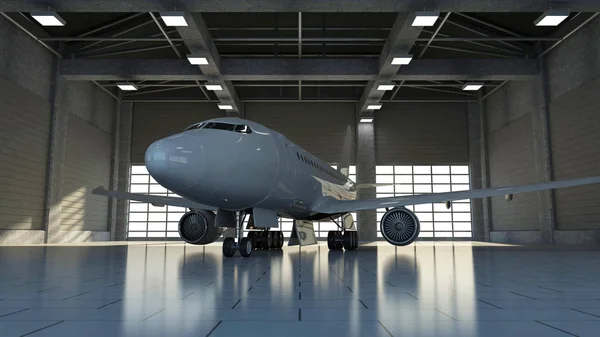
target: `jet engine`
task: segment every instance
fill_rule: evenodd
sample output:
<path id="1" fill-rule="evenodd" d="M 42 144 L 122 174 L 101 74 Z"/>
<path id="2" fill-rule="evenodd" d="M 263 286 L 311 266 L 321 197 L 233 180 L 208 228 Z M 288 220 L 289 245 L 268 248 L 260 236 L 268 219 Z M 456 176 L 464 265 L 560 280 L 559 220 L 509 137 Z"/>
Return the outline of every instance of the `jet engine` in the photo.
<path id="1" fill-rule="evenodd" d="M 417 239 L 420 231 L 420 224 L 416 215 L 409 210 L 403 207 L 399 207 L 397 208 L 393 208 L 387 211 L 383 216 L 380 222 L 380 229 L 383 236 L 391 245 L 402 246 L 408 245 Z"/>
<path id="2" fill-rule="evenodd" d="M 178 229 L 180 235 L 183 240 L 189 244 L 200 245 L 208 244 L 214 242 L 222 234 L 223 230 L 222 228 L 214 226 L 215 214 L 209 211 L 199 210 L 193 210 L 183 215 L 179 222 Z"/>

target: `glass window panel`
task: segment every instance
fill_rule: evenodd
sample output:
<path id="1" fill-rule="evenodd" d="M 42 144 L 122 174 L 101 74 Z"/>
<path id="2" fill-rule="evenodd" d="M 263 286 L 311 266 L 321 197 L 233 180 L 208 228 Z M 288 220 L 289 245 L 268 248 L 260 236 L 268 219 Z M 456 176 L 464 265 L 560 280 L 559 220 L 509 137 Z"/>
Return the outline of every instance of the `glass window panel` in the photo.
<path id="1" fill-rule="evenodd" d="M 319 230 L 322 231 L 338 230 L 338 228 L 335 223 L 331 222 L 320 222 L 320 226 Z"/>
<path id="2" fill-rule="evenodd" d="M 356 175 L 356 166 L 352 165 L 349 168 L 349 174 L 352 175 Z"/>
<path id="3" fill-rule="evenodd" d="M 394 172 L 394 166 L 376 166 L 376 174 L 393 174 Z"/>
<path id="4" fill-rule="evenodd" d="M 415 205 L 415 210 L 418 212 L 432 212 L 432 204 L 422 204 L 418 205 Z"/>
<path id="5" fill-rule="evenodd" d="M 168 222 L 167 225 L 167 231 L 178 231 L 178 222 Z"/>
<path id="6" fill-rule="evenodd" d="M 179 233 L 177 232 L 167 232 L 167 235 L 165 236 L 170 237 L 180 237 Z"/>
<path id="7" fill-rule="evenodd" d="M 471 214 L 469 213 L 453 213 L 453 220 L 456 221 L 471 221 Z"/>
<path id="8" fill-rule="evenodd" d="M 434 237 L 442 238 L 451 237 L 452 237 L 453 232 L 434 232 Z"/>
<path id="9" fill-rule="evenodd" d="M 166 213 L 149 213 L 148 216 L 148 221 L 166 221 L 167 218 Z"/>
<path id="10" fill-rule="evenodd" d="M 452 210 L 455 212 L 470 212 L 471 210 L 470 203 L 459 203 L 453 202 L 452 205 Z"/>
<path id="11" fill-rule="evenodd" d="M 129 225 L 129 231 L 146 231 L 147 229 L 147 223 L 145 222 L 130 222 Z"/>
<path id="12" fill-rule="evenodd" d="M 158 184 L 158 183 L 151 175 L 149 178 L 151 184 Z"/>
<path id="13" fill-rule="evenodd" d="M 470 203 L 470 199 L 463 199 L 461 200 L 456 200 L 452 202 L 453 205 L 457 203 Z"/>
<path id="14" fill-rule="evenodd" d="M 460 184 L 469 184 L 469 176 L 467 175 L 452 175 L 451 179 L 453 184 L 459 183 Z"/>
<path id="15" fill-rule="evenodd" d="M 143 222 L 147 221 L 147 213 L 130 213 L 129 216 L 129 221 L 136 222 Z"/>
<path id="16" fill-rule="evenodd" d="M 396 175 L 395 178 L 395 183 L 398 184 L 412 184 L 413 182 L 413 176 L 411 175 Z"/>
<path id="17" fill-rule="evenodd" d="M 471 231 L 471 222 L 454 222 L 454 230 L 457 231 Z"/>
<path id="18" fill-rule="evenodd" d="M 377 237 L 379 238 L 383 238 L 383 236 L 379 230 L 377 233 Z"/>
<path id="19" fill-rule="evenodd" d="M 407 205 L 403 207 L 408 208 L 406 209 L 410 210 L 414 212 L 414 205 Z"/>
<path id="20" fill-rule="evenodd" d="M 423 231 L 433 231 L 433 223 L 431 222 L 421 222 L 420 225 L 420 230 Z"/>
<path id="21" fill-rule="evenodd" d="M 329 165 L 335 170 L 337 170 L 337 165 Z"/>
<path id="22" fill-rule="evenodd" d="M 422 213 L 416 212 L 416 215 L 420 221 L 429 222 L 433 221 L 433 214 L 431 213 Z"/>
<path id="23" fill-rule="evenodd" d="M 435 175 L 433 176 L 432 177 L 432 182 L 435 184 L 449 184 L 450 182 L 450 175 Z"/>
<path id="24" fill-rule="evenodd" d="M 128 237 L 133 238 L 145 238 L 146 236 L 146 232 L 128 232 Z"/>
<path id="25" fill-rule="evenodd" d="M 320 231 L 322 232 L 314 233 L 320 238 L 326 238 L 328 236 L 328 232 Z"/>
<path id="26" fill-rule="evenodd" d="M 435 213 L 436 212 L 451 212 L 451 209 L 447 209 L 445 203 L 435 203 L 433 207 Z"/>
<path id="27" fill-rule="evenodd" d="M 356 182 L 356 175 L 352 175 L 352 174 L 347 177 L 351 180 L 351 181 Z"/>
<path id="28" fill-rule="evenodd" d="M 435 215 L 434 217 L 436 222 L 441 221 L 452 221 L 452 214 L 450 213 L 435 213 Z"/>
<path id="29" fill-rule="evenodd" d="M 382 218 L 385 213 L 377 213 L 377 218 L 376 216 L 377 222 L 380 222 Z"/>
<path id="30" fill-rule="evenodd" d="M 149 190 L 149 188 L 147 184 L 133 184 L 131 185 L 130 186 L 130 192 L 133 193 L 142 193 L 147 194 Z"/>
<path id="31" fill-rule="evenodd" d="M 131 183 L 134 184 L 147 184 L 149 181 L 149 176 L 147 175 L 132 175 L 131 178 Z"/>
<path id="32" fill-rule="evenodd" d="M 149 238 L 152 237 L 157 237 L 161 238 L 162 236 L 162 238 L 166 237 L 166 233 L 164 232 L 148 232 L 147 234 Z"/>
<path id="33" fill-rule="evenodd" d="M 168 211 L 171 212 L 175 212 L 184 213 L 188 210 L 184 207 L 168 206 Z"/>
<path id="34" fill-rule="evenodd" d="M 433 237 L 433 232 L 420 232 L 419 237 Z"/>
<path id="35" fill-rule="evenodd" d="M 284 231 L 283 233 L 285 238 L 287 238 L 291 237 L 291 232 L 289 231 Z M 288 244 L 284 243 L 284 246 Z"/>
<path id="36" fill-rule="evenodd" d="M 414 174 L 430 174 L 431 172 L 431 166 L 413 166 L 413 170 Z"/>
<path id="37" fill-rule="evenodd" d="M 472 233 L 470 232 L 454 232 L 454 237 L 469 238 L 473 237 L 472 236 Z"/>
<path id="38" fill-rule="evenodd" d="M 392 175 L 376 175 L 376 183 L 393 183 L 394 181 L 394 176 Z"/>
<path id="39" fill-rule="evenodd" d="M 181 213 L 177 212 L 178 213 L 173 213 L 169 212 L 167 216 L 167 221 L 174 222 L 178 222 L 185 213 Z"/>
<path id="40" fill-rule="evenodd" d="M 450 222 L 435 222 L 435 231 L 452 231 L 452 223 Z"/>
<path id="41" fill-rule="evenodd" d="M 145 165 L 133 165 L 131 171 L 132 174 L 144 174 L 148 175 L 149 173 L 146 168 Z"/>
<path id="42" fill-rule="evenodd" d="M 431 183 L 431 175 L 415 175 L 414 178 L 414 183 L 416 184 L 427 183 Z"/>
<path id="43" fill-rule="evenodd" d="M 469 190 L 469 185 L 467 184 L 453 184 L 452 187 L 452 191 L 462 191 Z"/>
<path id="44" fill-rule="evenodd" d="M 168 192 L 166 188 L 165 188 L 160 185 L 156 184 L 151 184 L 150 187 L 150 193 L 164 193 L 166 194 Z"/>
<path id="45" fill-rule="evenodd" d="M 412 166 L 402 165 L 404 166 L 396 166 L 394 167 L 395 171 L 395 174 L 412 174 L 413 172 L 413 170 Z"/>
<path id="46" fill-rule="evenodd" d="M 451 173 L 454 174 L 469 174 L 469 169 L 467 165 L 462 165 L 464 166 L 451 166 Z"/>
<path id="47" fill-rule="evenodd" d="M 158 222 L 154 223 L 150 222 L 148 224 L 148 231 L 166 231 L 166 223 L 162 222 Z"/>
<path id="48" fill-rule="evenodd" d="M 137 203 L 131 202 L 129 206 L 129 211 L 132 212 L 147 212 L 148 208 L 148 204 L 144 203 Z"/>
<path id="49" fill-rule="evenodd" d="M 414 185 L 414 193 L 431 193 L 432 191 L 432 186 L 430 185 Z"/>
<path id="50" fill-rule="evenodd" d="M 379 193 L 393 193 L 394 191 L 394 186 L 392 185 L 388 185 L 390 186 L 377 186 L 376 188 L 376 192 Z"/>
<path id="51" fill-rule="evenodd" d="M 449 184 L 436 184 L 434 185 L 433 186 L 433 193 L 440 193 L 451 192 L 451 189 Z"/>
<path id="52" fill-rule="evenodd" d="M 408 194 L 412 194 L 413 192 L 413 186 L 412 184 L 410 185 L 395 185 L 395 189 L 396 193 Z"/>
<path id="53" fill-rule="evenodd" d="M 282 225 L 282 230 L 285 231 L 291 231 L 293 227 L 293 223 L 291 223 L 283 222 Z"/>
<path id="54" fill-rule="evenodd" d="M 161 207 L 152 205 L 153 204 L 148 204 L 148 208 L 149 212 L 166 212 L 166 206 Z"/>
<path id="55" fill-rule="evenodd" d="M 450 167 L 448 166 L 432 166 L 432 173 L 435 174 L 449 174 L 450 172 Z"/>

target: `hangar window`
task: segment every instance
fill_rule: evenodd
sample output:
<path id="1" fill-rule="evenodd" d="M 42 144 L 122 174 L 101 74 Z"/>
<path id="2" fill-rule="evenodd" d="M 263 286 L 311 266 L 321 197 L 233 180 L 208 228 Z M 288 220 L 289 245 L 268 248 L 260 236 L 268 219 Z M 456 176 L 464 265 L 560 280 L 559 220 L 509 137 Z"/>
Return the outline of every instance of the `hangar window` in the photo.
<path id="1" fill-rule="evenodd" d="M 383 183 L 392 185 L 376 187 L 377 197 L 387 197 L 446 192 L 469 190 L 469 169 L 467 165 L 415 165 L 389 166 L 376 166 L 376 183 Z M 471 225 L 471 209 L 470 200 L 459 200 L 452 202 L 448 210 L 444 202 L 420 205 L 410 205 L 405 207 L 415 212 L 421 223 L 421 237 L 472 238 Z M 379 222 L 385 213 L 385 209 L 377 209 L 377 221 Z M 383 238 L 377 226 L 378 237 Z"/>

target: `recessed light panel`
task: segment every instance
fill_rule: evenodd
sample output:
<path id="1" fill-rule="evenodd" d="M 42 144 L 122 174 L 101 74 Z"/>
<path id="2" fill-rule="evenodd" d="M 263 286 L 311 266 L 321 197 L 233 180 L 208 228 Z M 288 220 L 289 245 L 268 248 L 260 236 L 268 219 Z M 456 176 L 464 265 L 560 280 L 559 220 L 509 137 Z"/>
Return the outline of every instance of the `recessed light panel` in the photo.
<path id="1" fill-rule="evenodd" d="M 198 56 L 192 55 L 188 55 L 187 58 L 191 65 L 207 65 L 209 64 L 207 58 L 205 57 Z"/>
<path id="2" fill-rule="evenodd" d="M 209 84 L 205 85 L 206 89 L 214 91 L 219 91 L 223 90 L 222 86 L 217 84 Z"/>
<path id="3" fill-rule="evenodd" d="M 439 12 L 418 12 L 412 24 L 412 26 L 419 27 L 424 27 L 433 26 L 437 20 L 439 16 Z"/>
<path id="4" fill-rule="evenodd" d="M 222 110 L 233 110 L 233 106 L 232 105 L 224 104 L 218 104 L 218 108 Z"/>
<path id="5" fill-rule="evenodd" d="M 372 105 L 368 105 L 367 108 L 369 110 L 376 110 L 381 109 L 382 105 L 380 104 L 370 104 Z"/>
<path id="6" fill-rule="evenodd" d="M 391 63 L 393 65 L 408 65 L 412 60 L 412 55 L 406 55 L 402 56 L 394 57 Z"/>
<path id="7" fill-rule="evenodd" d="M 66 21 L 60 17 L 57 13 L 53 12 L 33 12 L 32 11 L 31 16 L 43 26 L 64 26 L 66 23 Z"/>
<path id="8" fill-rule="evenodd" d="M 373 122 L 373 118 L 361 118 L 360 121 L 360 123 L 371 123 Z"/>
<path id="9" fill-rule="evenodd" d="M 187 22 L 184 17 L 184 13 L 182 12 L 163 12 L 165 13 L 160 13 L 161 17 L 163 20 L 166 26 L 171 26 L 175 27 L 188 26 Z"/>
<path id="10" fill-rule="evenodd" d="M 379 85 L 377 88 L 378 91 L 383 91 L 392 90 L 394 87 L 394 85 L 390 85 L 384 84 L 383 85 Z"/>
<path id="11" fill-rule="evenodd" d="M 483 84 L 481 83 L 468 83 L 464 85 L 462 89 L 466 91 L 476 91 L 482 88 L 483 86 Z"/>
<path id="12" fill-rule="evenodd" d="M 561 11 L 548 11 L 543 14 L 534 22 L 536 26 L 557 26 L 562 22 L 568 17 L 570 13 L 569 12 Z"/>
<path id="13" fill-rule="evenodd" d="M 134 91 L 138 90 L 137 86 L 133 84 L 129 83 L 117 83 L 117 87 L 122 90 L 125 91 Z"/>

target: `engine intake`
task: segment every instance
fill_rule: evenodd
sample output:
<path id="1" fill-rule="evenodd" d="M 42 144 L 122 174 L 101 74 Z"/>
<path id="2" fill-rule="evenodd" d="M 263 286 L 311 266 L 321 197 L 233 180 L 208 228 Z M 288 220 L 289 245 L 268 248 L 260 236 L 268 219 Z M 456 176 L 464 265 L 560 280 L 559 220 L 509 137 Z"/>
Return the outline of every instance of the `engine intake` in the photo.
<path id="1" fill-rule="evenodd" d="M 211 212 L 202 210 L 190 211 L 183 215 L 179 222 L 178 229 L 180 235 L 183 240 L 189 244 L 200 245 L 208 244 L 214 242 L 222 234 L 223 229 L 214 226 L 215 215 Z"/>
<path id="2" fill-rule="evenodd" d="M 390 210 L 385 213 L 380 222 L 380 229 L 383 236 L 390 244 L 398 246 L 404 246 L 408 245 L 416 240 L 420 232 L 420 224 L 416 215 L 409 210 L 403 207 L 398 207 Z"/>

